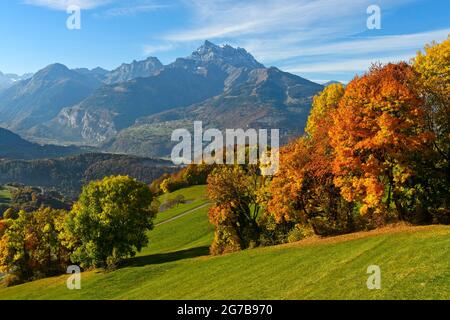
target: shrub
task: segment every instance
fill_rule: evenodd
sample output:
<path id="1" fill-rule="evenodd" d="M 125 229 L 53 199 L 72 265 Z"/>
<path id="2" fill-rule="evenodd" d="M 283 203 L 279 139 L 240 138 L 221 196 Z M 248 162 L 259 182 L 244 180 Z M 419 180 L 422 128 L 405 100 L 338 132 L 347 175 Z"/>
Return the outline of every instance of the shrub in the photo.
<path id="1" fill-rule="evenodd" d="M 299 241 L 312 236 L 314 235 L 314 231 L 311 227 L 300 225 L 302 224 L 297 224 L 288 234 L 287 239 L 289 243 L 291 243 Z"/>

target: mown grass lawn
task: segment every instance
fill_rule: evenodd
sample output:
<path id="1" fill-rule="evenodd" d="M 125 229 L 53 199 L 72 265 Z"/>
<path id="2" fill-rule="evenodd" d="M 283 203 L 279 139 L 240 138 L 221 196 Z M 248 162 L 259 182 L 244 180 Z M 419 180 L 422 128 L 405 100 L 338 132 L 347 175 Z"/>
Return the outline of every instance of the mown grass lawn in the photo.
<path id="1" fill-rule="evenodd" d="M 178 219 L 158 226 L 149 233 L 151 244 L 136 257 L 129 260 L 121 269 L 111 272 L 94 271 L 82 273 L 82 290 L 68 290 L 65 283 L 68 276 L 54 277 L 0 290 L 0 299 L 450 299 L 450 226 L 408 227 L 404 226 L 323 239 L 310 239 L 293 244 L 253 249 L 217 257 L 208 256 L 208 247 L 212 240 L 213 230 L 207 220 L 207 206 Z M 366 272 L 369 265 L 378 265 L 381 269 L 381 290 L 368 290 L 366 284 L 368 276 Z"/>
<path id="2" fill-rule="evenodd" d="M 174 198 L 178 195 L 183 195 L 186 201 L 186 204 L 180 204 L 168 210 L 160 212 L 158 214 L 154 221 L 155 224 L 157 224 L 168 220 L 185 212 L 200 206 L 208 202 L 206 194 L 206 185 L 199 185 L 175 191 L 169 194 L 164 194 L 158 197 L 161 204 L 170 199 Z"/>
<path id="3" fill-rule="evenodd" d="M 0 185 L 0 204 L 5 203 L 3 204 L 7 204 L 10 202 L 11 198 L 11 188 L 9 187 L 4 186 Z"/>

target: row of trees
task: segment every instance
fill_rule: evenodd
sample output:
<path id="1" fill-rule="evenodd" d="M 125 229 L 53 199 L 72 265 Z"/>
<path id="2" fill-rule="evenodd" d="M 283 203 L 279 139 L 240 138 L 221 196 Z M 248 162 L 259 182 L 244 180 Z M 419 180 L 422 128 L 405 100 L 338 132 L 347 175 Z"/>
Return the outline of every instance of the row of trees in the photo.
<path id="1" fill-rule="evenodd" d="M 449 164 L 450 142 L 450 38 L 442 43 L 428 46 L 410 64 L 403 62 L 397 64 L 375 65 L 363 76 L 354 78 L 346 87 L 339 84 L 330 85 L 314 99 L 304 136 L 280 149 L 280 170 L 271 181 L 258 175 L 258 170 L 249 166 L 217 167 L 208 180 L 209 194 L 214 203 L 209 213 L 210 220 L 216 227 L 215 238 L 210 250 L 214 254 L 238 250 L 259 244 L 270 244 L 296 240 L 313 233 L 320 235 L 336 234 L 372 228 L 394 221 L 407 221 L 413 223 L 450 223 L 450 169 Z"/>
<path id="2" fill-rule="evenodd" d="M 68 265 L 76 264 L 84 268 L 114 268 L 125 258 L 134 256 L 136 252 L 148 244 L 147 231 L 153 228 L 153 220 L 158 210 L 152 205 L 153 195 L 147 185 L 125 176 L 106 177 L 104 180 L 92 182 L 84 188 L 80 197 L 70 211 L 60 210 L 42 207 L 35 211 L 28 213 L 22 210 L 18 214 L 5 216 L 0 222 L 0 271 L 8 274 L 8 282 L 12 284 L 65 272 Z"/>
<path id="3" fill-rule="evenodd" d="M 191 164 L 179 171 L 171 174 L 164 174 L 159 178 L 155 180 L 150 184 L 150 188 L 154 194 L 159 194 L 168 193 L 190 186 L 206 184 L 208 176 L 213 170 L 214 166 L 210 165 L 202 164 L 199 165 L 195 164 Z"/>
<path id="4" fill-rule="evenodd" d="M 44 190 L 40 188 L 18 185 L 11 189 L 11 198 L 9 203 L 5 204 L 4 208 L 0 207 L 0 218 L 4 215 L 12 214 L 17 215 L 19 211 L 31 212 L 37 210 L 41 207 L 49 207 L 55 209 L 59 209 L 70 210 L 72 204 L 72 200 L 68 199 L 58 192 L 53 190 Z"/>

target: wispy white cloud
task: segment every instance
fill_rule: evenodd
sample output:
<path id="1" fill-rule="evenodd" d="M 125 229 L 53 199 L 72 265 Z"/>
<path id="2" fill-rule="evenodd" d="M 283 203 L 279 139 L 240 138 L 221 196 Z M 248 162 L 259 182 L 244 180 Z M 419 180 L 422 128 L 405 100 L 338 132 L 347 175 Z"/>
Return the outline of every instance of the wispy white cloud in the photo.
<path id="1" fill-rule="evenodd" d="M 244 33 L 258 24 L 256 21 L 252 21 L 234 25 L 226 25 L 211 27 L 206 27 L 179 33 L 169 34 L 171 35 L 166 36 L 166 39 L 171 41 L 182 42 L 194 41 L 198 40 L 222 38 L 226 36 L 230 36 L 237 35 Z"/>
<path id="2" fill-rule="evenodd" d="M 272 34 L 277 33 L 285 35 L 293 32 L 298 35 L 298 41 L 303 40 L 302 33 L 318 36 L 336 32 L 352 34 L 356 31 L 361 31 L 365 29 L 367 16 L 366 10 L 369 5 L 373 4 L 373 0 L 348 0 L 344 3 L 340 0 L 251 0 L 243 1 L 221 0 L 186 0 L 189 8 L 194 12 L 192 27 L 168 34 L 166 38 L 173 41 L 188 41 L 223 38 L 241 36 L 260 35 L 268 32 Z M 394 4 L 387 0 L 378 0 L 382 8 L 387 10 L 395 6 L 403 4 L 412 0 L 397 0 Z"/>
<path id="3" fill-rule="evenodd" d="M 74 5 L 86 10 L 93 9 L 113 2 L 116 0 L 24 0 L 25 4 L 44 7 L 49 8 L 55 10 L 66 10 L 69 6 Z"/>
<path id="4" fill-rule="evenodd" d="M 289 72 L 298 74 L 303 73 L 319 73 L 342 72 L 359 72 L 364 71 L 369 69 L 372 64 L 377 63 L 383 63 L 383 64 L 391 62 L 409 61 L 414 55 L 413 54 L 409 55 L 393 56 L 376 58 L 358 59 L 349 59 L 324 63 L 317 63 L 311 64 L 303 63 L 284 67 L 283 69 Z"/>
<path id="5" fill-rule="evenodd" d="M 360 38 L 355 38 L 354 40 L 328 44 L 320 46 L 303 49 L 299 52 L 304 55 L 338 54 L 360 54 L 384 51 L 391 51 L 415 49 L 421 47 L 432 39 L 438 41 L 444 40 L 450 33 L 450 29 L 442 29 L 419 33 L 398 35 L 367 37 L 362 39 Z"/>
<path id="6" fill-rule="evenodd" d="M 263 63 L 273 63 L 279 66 L 288 65 L 288 71 L 299 73 L 316 73 L 316 77 L 326 73 L 357 72 L 364 71 L 375 61 L 385 62 L 392 61 L 407 60 L 426 43 L 434 40 L 439 41 L 446 38 L 450 29 L 435 30 L 411 34 L 375 36 L 367 30 L 367 7 L 373 4 L 373 0 L 349 0 L 344 2 L 340 0 L 259 0 L 235 1 L 231 0 L 184 0 L 193 14 L 190 26 L 163 35 L 163 40 L 175 43 L 189 43 L 207 39 L 219 42 L 226 42 L 245 48 Z M 417 0 L 378 0 L 377 4 L 382 8 L 382 19 L 392 11 Z"/>
<path id="7" fill-rule="evenodd" d="M 75 5 L 85 10 L 93 9 L 107 5 L 114 5 L 100 13 L 97 13 L 98 16 L 108 16 L 112 17 L 121 16 L 133 16 L 140 13 L 148 12 L 170 7 L 170 5 L 166 4 L 157 3 L 152 0 L 144 0 L 126 1 L 126 5 L 122 4 L 117 0 L 23 0 L 23 3 L 36 6 L 44 7 L 55 10 L 66 10 L 70 5 Z"/>
<path id="8" fill-rule="evenodd" d="M 356 55 L 392 52 L 410 51 L 413 52 L 421 48 L 427 43 L 433 41 L 441 41 L 446 39 L 450 33 L 450 29 L 440 29 L 427 32 L 410 34 L 367 37 L 354 37 L 350 39 L 339 42 L 334 42 L 309 46 L 294 42 L 290 39 L 281 38 L 277 39 L 261 41 L 252 41 L 242 45 L 255 54 L 260 59 L 266 61 L 273 61 L 301 56 L 337 55 Z"/>
<path id="9" fill-rule="evenodd" d="M 169 43 L 169 44 L 148 45 L 144 45 L 143 47 L 143 51 L 145 55 L 150 55 L 159 52 L 164 52 L 172 50 L 175 46 L 174 45 Z"/>
<path id="10" fill-rule="evenodd" d="M 162 4 L 151 1 L 146 1 L 144 2 L 139 2 L 131 4 L 127 4 L 127 6 L 115 7 L 106 10 L 104 14 L 108 16 L 133 16 L 141 13 L 154 11 L 170 7 L 170 5 L 166 4 Z"/>

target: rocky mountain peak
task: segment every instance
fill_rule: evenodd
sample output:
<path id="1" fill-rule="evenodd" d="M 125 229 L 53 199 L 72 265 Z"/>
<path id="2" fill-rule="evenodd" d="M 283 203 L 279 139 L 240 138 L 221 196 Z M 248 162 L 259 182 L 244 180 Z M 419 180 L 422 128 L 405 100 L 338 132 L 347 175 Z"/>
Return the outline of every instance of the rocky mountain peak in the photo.
<path id="1" fill-rule="evenodd" d="M 207 40 L 206 40 L 203 45 L 199 47 L 196 51 L 194 51 L 188 59 L 194 60 L 200 62 L 206 63 L 213 62 L 221 64 L 228 64 L 238 68 L 242 67 L 246 67 L 251 69 L 260 68 L 264 68 L 264 65 L 260 63 L 249 53 L 245 49 L 241 48 L 235 48 L 227 44 L 225 45 L 217 45 Z"/>
<path id="2" fill-rule="evenodd" d="M 54 63 L 37 72 L 32 78 L 32 80 L 53 80 L 63 78 L 73 73 L 73 72 L 64 65 L 59 63 Z"/>
<path id="3" fill-rule="evenodd" d="M 135 60 L 129 64 L 125 63 L 116 69 L 110 72 L 108 77 L 105 82 L 111 84 L 120 82 L 124 82 L 140 77 L 148 77 L 156 74 L 163 68 L 163 64 L 155 57 L 148 57 L 147 59 L 140 61 Z"/>
<path id="4" fill-rule="evenodd" d="M 97 74 L 107 74 L 109 71 L 100 67 L 95 67 L 97 68 L 94 68 L 90 71 Z"/>

